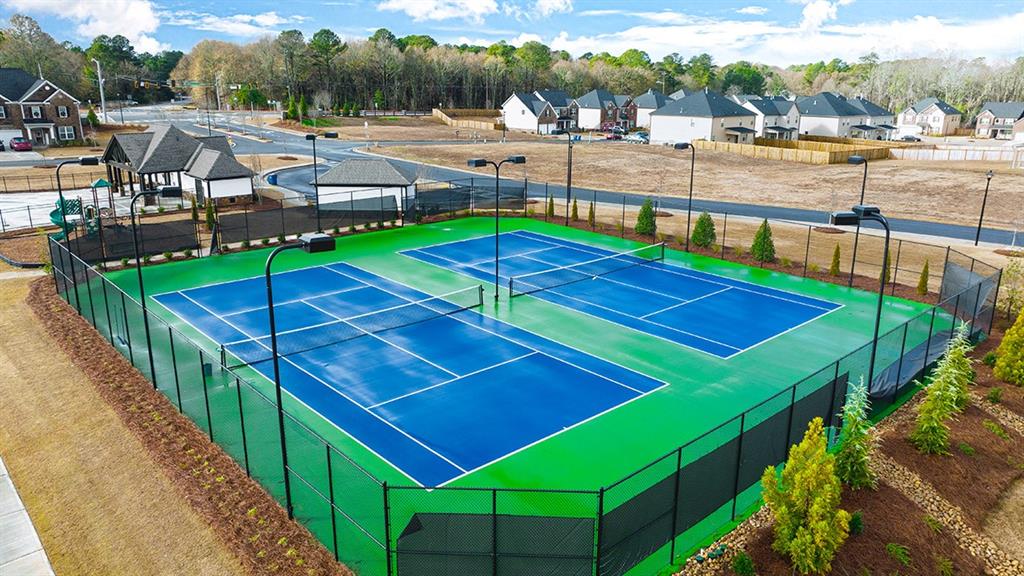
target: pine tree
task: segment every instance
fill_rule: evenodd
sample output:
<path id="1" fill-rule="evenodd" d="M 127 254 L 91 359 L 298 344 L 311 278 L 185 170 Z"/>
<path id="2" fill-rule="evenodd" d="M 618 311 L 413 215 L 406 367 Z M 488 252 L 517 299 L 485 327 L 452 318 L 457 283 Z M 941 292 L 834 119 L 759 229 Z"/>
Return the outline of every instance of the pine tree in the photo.
<path id="1" fill-rule="evenodd" d="M 1024 385 L 1024 319 L 1024 314 L 1019 314 L 1011 328 L 1005 334 L 996 352 L 997 359 L 994 368 L 994 375 L 1005 382 L 1018 386 Z"/>
<path id="2" fill-rule="evenodd" d="M 693 229 L 690 240 L 695 245 L 702 248 L 707 248 L 714 244 L 717 238 L 714 221 L 707 211 L 701 213 L 696 222 Z"/>
<path id="3" fill-rule="evenodd" d="M 822 420 L 817 417 L 809 423 L 803 441 L 792 447 L 780 478 L 774 466 L 768 466 L 762 477 L 763 497 L 774 519 L 775 540 L 772 547 L 778 552 L 789 557 L 795 569 L 802 574 L 828 572 L 835 553 L 849 535 L 850 514 L 839 508 L 841 496 L 841 485 L 836 473 L 836 458 L 827 452 Z"/>
<path id="4" fill-rule="evenodd" d="M 649 197 L 647 198 L 642 205 L 638 214 L 637 221 L 635 228 L 635 232 L 640 235 L 645 235 L 654 236 L 656 232 L 655 213 L 654 215 L 653 204 Z"/>
<path id="5" fill-rule="evenodd" d="M 191 203 L 191 218 L 194 223 L 198 223 L 199 221 L 198 209 L 197 204 L 196 198 L 193 194 L 190 199 Z"/>
<path id="6" fill-rule="evenodd" d="M 592 229 L 594 228 L 596 223 L 595 206 L 593 201 L 589 204 L 588 217 L 588 223 Z"/>
<path id="7" fill-rule="evenodd" d="M 930 276 L 928 259 L 926 260 L 922 269 L 920 275 L 916 290 L 917 294 L 924 297 L 928 291 L 929 276 Z"/>
<path id="8" fill-rule="evenodd" d="M 966 407 L 969 401 L 969 385 L 974 381 L 975 373 L 972 366 L 973 360 L 969 355 L 972 348 L 969 338 L 969 327 L 966 322 L 961 322 L 957 329 L 954 337 L 948 344 L 946 352 L 939 364 L 944 364 L 950 375 L 949 380 L 950 390 L 954 405 L 958 412 L 962 412 Z"/>
<path id="9" fill-rule="evenodd" d="M 893 265 L 893 261 L 891 251 L 886 254 L 885 263 L 880 273 L 879 279 L 887 283 L 891 283 L 891 269 Z"/>
<path id="10" fill-rule="evenodd" d="M 286 119 L 298 121 L 298 108 L 294 98 L 294 96 L 289 96 L 288 103 L 286 111 Z"/>
<path id="11" fill-rule="evenodd" d="M 915 426 L 909 438 L 922 454 L 948 454 L 950 429 L 947 422 L 955 410 L 954 403 L 940 370 L 937 368 L 932 380 L 925 390 L 925 398 L 918 406 Z"/>
<path id="12" fill-rule="evenodd" d="M 87 118 L 87 122 L 90 126 L 94 128 L 99 126 L 100 122 L 93 107 L 90 107 L 88 111 Z"/>
<path id="13" fill-rule="evenodd" d="M 843 410 L 843 424 L 840 436 L 840 445 L 836 457 L 836 471 L 840 480 L 852 488 L 857 489 L 867 487 L 875 488 L 876 478 L 870 467 L 870 461 L 876 446 L 876 441 L 871 423 L 868 417 L 870 406 L 867 390 L 862 377 L 860 383 L 852 387 Z"/>
<path id="14" fill-rule="evenodd" d="M 209 197 L 205 203 L 205 224 L 208 231 L 212 231 L 215 224 L 216 220 L 212 198 L 211 200 Z"/>
<path id="15" fill-rule="evenodd" d="M 553 218 L 555 209 L 554 200 L 553 196 L 549 198 L 546 209 L 546 214 L 549 218 Z"/>
<path id="16" fill-rule="evenodd" d="M 829 270 L 829 276 L 839 276 L 840 272 L 840 262 L 841 250 L 838 241 L 835 245 Z"/>
<path id="17" fill-rule="evenodd" d="M 350 116 L 351 112 L 351 105 L 349 102 L 345 102 L 342 107 L 341 116 L 346 117 Z"/>
<path id="18" fill-rule="evenodd" d="M 577 200 L 575 197 L 572 202 L 571 211 L 571 221 L 579 221 L 578 210 Z"/>
<path id="19" fill-rule="evenodd" d="M 358 117 L 361 115 L 361 111 L 360 107 L 356 104 L 353 104 L 351 111 L 351 115 L 354 117 Z"/>
<path id="20" fill-rule="evenodd" d="M 775 249 L 770 226 L 765 218 L 755 234 L 751 250 L 751 254 L 758 262 L 773 262 L 775 259 Z"/>
<path id="21" fill-rule="evenodd" d="M 300 122 L 304 119 L 308 117 L 308 104 L 306 101 L 304 94 L 301 95 L 298 103 L 298 107 L 299 117 L 297 118 Z"/>

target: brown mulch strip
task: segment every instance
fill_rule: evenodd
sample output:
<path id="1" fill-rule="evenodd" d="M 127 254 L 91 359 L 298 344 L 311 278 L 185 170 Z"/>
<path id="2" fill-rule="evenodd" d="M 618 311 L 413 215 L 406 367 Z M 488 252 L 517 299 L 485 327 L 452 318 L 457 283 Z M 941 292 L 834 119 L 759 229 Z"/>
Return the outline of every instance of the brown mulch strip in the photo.
<path id="1" fill-rule="evenodd" d="M 1024 257 L 1024 251 L 1018 250 L 1012 250 L 1003 248 L 994 250 L 994 253 L 1005 256 L 1010 257 Z"/>
<path id="2" fill-rule="evenodd" d="M 884 483 L 880 483 L 877 490 L 844 490 L 842 508 L 852 513 L 860 510 L 863 518 L 863 532 L 858 535 L 851 535 L 839 550 L 832 564 L 831 575 L 888 574 L 931 576 L 939 573 L 935 567 L 939 557 L 953 561 L 954 574 L 982 574 L 986 571 L 984 562 L 959 546 L 956 540 L 943 529 L 935 532 L 925 521 L 926 513 L 896 489 Z M 793 570 L 788 560 L 770 548 L 774 537 L 771 525 L 757 530 L 744 549 L 754 561 L 758 574 L 775 575 L 790 574 Z M 887 553 L 886 547 L 890 543 L 906 546 L 911 565 L 905 566 Z M 724 576 L 734 574 L 730 568 L 719 572 Z"/>
<path id="3" fill-rule="evenodd" d="M 988 352 L 993 351 L 997 348 L 1009 323 L 1004 316 L 999 315 L 995 321 L 989 337 L 978 345 L 971 355 L 978 361 L 974 366 L 976 373 L 975 384 L 977 393 L 986 397 L 993 388 L 1002 389 L 1000 405 L 1013 412 L 1024 417 L 1024 387 L 1020 387 L 1001 381 L 994 375 L 991 367 L 985 365 L 981 361 Z"/>
<path id="4" fill-rule="evenodd" d="M 825 227 L 815 226 L 813 229 L 814 231 L 829 234 L 845 234 L 845 231 L 837 228 L 831 227 Z"/>
<path id="5" fill-rule="evenodd" d="M 17 235 L 10 235 L 0 239 L 0 254 L 15 262 L 33 264 L 48 261 L 46 237 L 35 231 Z"/>
<path id="6" fill-rule="evenodd" d="M 1017 480 L 1024 477 L 1024 439 L 1014 431 L 1003 427 L 1010 440 L 1002 439 L 983 425 L 984 420 L 995 422 L 994 418 L 973 405 L 969 405 L 965 411 L 950 422 L 951 434 L 950 454 L 944 456 L 924 455 L 907 439 L 915 421 L 912 417 L 899 422 L 881 444 L 881 449 L 899 463 L 921 475 L 922 479 L 931 484 L 946 500 L 962 509 L 967 524 L 979 532 L 988 513 L 996 507 L 1002 494 Z M 973 450 L 973 454 L 964 454 L 967 445 Z"/>
<path id="7" fill-rule="evenodd" d="M 181 413 L 113 348 L 81 317 L 54 293 L 51 279 L 45 277 L 33 282 L 27 302 L 44 327 L 127 425 L 140 439 L 163 471 L 198 514 L 208 522 L 251 574 L 301 576 L 350 575 L 305 527 L 289 519 L 278 503 L 227 454 Z M 132 465 L 127 462 L 115 465 Z"/>

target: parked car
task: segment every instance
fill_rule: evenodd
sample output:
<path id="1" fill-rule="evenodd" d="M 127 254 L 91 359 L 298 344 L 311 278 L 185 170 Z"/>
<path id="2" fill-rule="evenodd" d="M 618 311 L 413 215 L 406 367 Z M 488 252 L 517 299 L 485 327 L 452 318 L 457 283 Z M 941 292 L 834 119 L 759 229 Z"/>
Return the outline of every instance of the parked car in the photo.
<path id="1" fill-rule="evenodd" d="M 626 133 L 626 130 L 620 126 L 613 126 L 611 130 L 612 133 L 623 135 Z"/>
<path id="2" fill-rule="evenodd" d="M 908 142 L 919 142 L 923 141 L 919 137 L 912 135 L 905 135 L 900 138 L 901 141 Z"/>
<path id="3" fill-rule="evenodd" d="M 632 133 L 626 136 L 624 139 L 626 142 L 638 144 L 649 144 L 649 137 L 645 133 L 641 132 L 636 133 Z"/>
<path id="4" fill-rule="evenodd" d="M 1 140 L 0 142 L 0 152 L 2 152 L 6 150 L 4 143 Z"/>
<path id="5" fill-rule="evenodd" d="M 622 140 L 624 136 L 620 133 L 616 132 L 612 132 L 605 135 L 605 139 L 608 140 Z"/>
<path id="6" fill-rule="evenodd" d="M 17 137 L 10 139 L 9 146 L 12 151 L 32 151 L 33 147 L 31 141 L 23 137 Z"/>
<path id="7" fill-rule="evenodd" d="M 566 130 L 562 129 L 554 129 L 549 132 L 550 135 L 563 135 L 568 133 Z"/>

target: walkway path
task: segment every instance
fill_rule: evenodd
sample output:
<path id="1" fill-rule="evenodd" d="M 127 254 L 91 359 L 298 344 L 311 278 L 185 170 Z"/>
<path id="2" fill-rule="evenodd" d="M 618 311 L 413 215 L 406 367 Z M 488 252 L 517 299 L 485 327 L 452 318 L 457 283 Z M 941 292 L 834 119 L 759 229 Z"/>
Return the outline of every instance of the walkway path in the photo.
<path id="1" fill-rule="evenodd" d="M 53 576 L 54 573 L 34 527 L 1 458 L 0 459 L 0 574 L 6 574 L 22 576 Z"/>

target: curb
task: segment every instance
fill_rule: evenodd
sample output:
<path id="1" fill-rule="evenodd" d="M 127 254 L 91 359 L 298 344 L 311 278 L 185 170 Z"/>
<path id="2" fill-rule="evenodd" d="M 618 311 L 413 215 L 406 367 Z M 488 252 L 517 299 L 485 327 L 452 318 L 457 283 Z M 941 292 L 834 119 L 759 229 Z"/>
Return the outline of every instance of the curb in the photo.
<path id="1" fill-rule="evenodd" d="M 9 265 L 17 268 L 26 269 L 40 269 L 44 267 L 46 263 L 28 262 L 22 262 L 12 259 L 0 252 L 0 260 Z"/>

